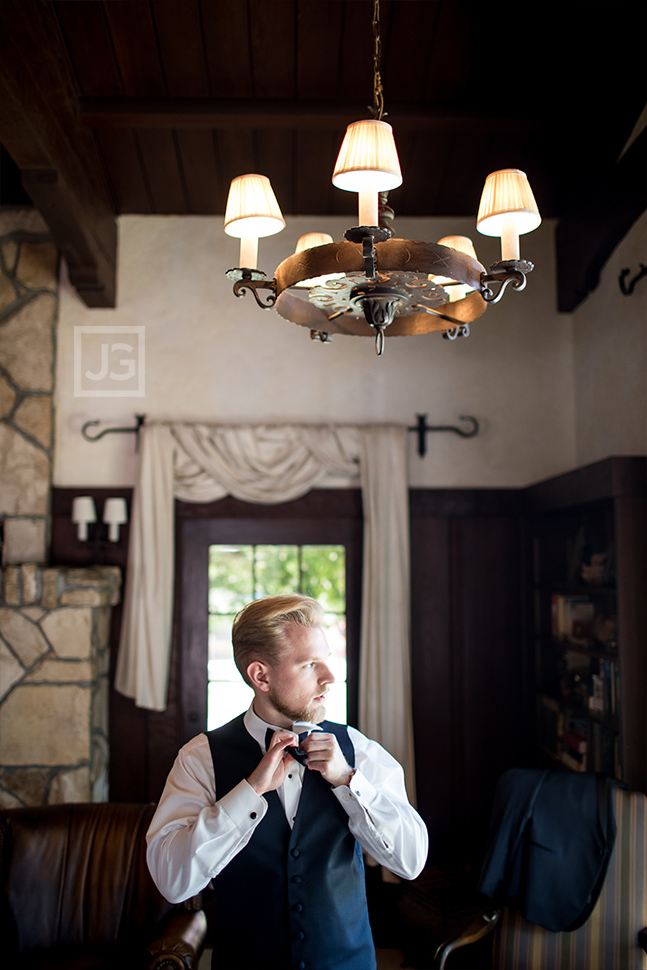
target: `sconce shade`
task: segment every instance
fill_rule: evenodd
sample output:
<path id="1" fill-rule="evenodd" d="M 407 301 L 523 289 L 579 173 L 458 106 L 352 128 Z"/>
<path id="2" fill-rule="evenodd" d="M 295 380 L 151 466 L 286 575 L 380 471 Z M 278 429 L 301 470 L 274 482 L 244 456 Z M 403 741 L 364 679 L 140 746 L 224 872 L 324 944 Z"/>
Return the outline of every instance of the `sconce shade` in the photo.
<path id="1" fill-rule="evenodd" d="M 477 230 L 483 234 L 491 236 L 502 236 L 506 225 L 512 218 L 517 234 L 524 234 L 534 230 L 540 225 L 541 221 L 537 205 L 525 173 L 517 169 L 505 169 L 494 172 L 487 176 L 480 203 L 477 218 Z"/>
<path id="2" fill-rule="evenodd" d="M 402 183 L 402 178 L 399 160 L 391 126 L 386 122 L 368 119 L 352 123 L 348 127 L 338 155 L 332 179 L 333 184 L 340 189 L 357 192 L 369 190 L 375 192 L 388 191 L 397 187 Z"/>
<path id="3" fill-rule="evenodd" d="M 237 177 L 232 180 L 227 201 L 224 224 L 225 233 L 237 238 L 250 237 L 259 238 L 272 235 L 282 230 L 286 225 L 269 180 L 266 176 L 250 174 Z"/>
<path id="4" fill-rule="evenodd" d="M 118 497 L 106 498 L 103 514 L 103 522 L 109 525 L 109 540 L 114 542 L 118 541 L 119 535 L 119 525 L 125 524 L 128 520 L 126 499 Z"/>
<path id="5" fill-rule="evenodd" d="M 73 499 L 72 514 L 72 519 L 73 523 L 77 524 L 77 536 L 80 541 L 87 541 L 88 535 L 87 524 L 97 522 L 96 510 L 93 498 L 90 496 L 78 496 Z"/>

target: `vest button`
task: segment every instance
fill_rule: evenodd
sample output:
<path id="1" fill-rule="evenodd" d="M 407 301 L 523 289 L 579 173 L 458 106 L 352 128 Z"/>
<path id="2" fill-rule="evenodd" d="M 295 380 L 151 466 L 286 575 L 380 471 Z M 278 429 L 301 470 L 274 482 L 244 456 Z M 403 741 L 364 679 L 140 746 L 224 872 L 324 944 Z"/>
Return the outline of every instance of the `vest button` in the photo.
<path id="1" fill-rule="evenodd" d="M 302 879 L 303 878 L 299 875 L 294 875 L 292 878 L 292 882 L 295 883 L 301 883 Z"/>
<path id="2" fill-rule="evenodd" d="M 295 858 L 299 857 L 301 851 L 297 848 L 295 848 L 291 850 L 291 855 Z"/>
<path id="3" fill-rule="evenodd" d="M 300 941 L 304 940 L 305 938 L 305 933 L 301 931 L 294 933 L 294 939 Z"/>
<path id="4" fill-rule="evenodd" d="M 303 908 L 302 904 L 298 903 L 297 903 L 292 906 L 293 911 L 298 912 L 302 912 Z"/>

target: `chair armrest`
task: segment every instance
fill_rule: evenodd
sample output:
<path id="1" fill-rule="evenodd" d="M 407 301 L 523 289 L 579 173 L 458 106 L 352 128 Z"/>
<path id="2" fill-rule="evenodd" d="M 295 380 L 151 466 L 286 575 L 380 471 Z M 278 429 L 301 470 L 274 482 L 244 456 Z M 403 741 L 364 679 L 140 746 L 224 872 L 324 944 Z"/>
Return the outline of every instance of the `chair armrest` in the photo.
<path id="1" fill-rule="evenodd" d="M 207 930 L 207 923 L 205 914 L 202 910 L 196 911 L 184 910 L 173 914 L 158 937 L 147 947 L 151 958 L 148 966 L 150 970 L 161 970 L 167 968 L 190 970 L 197 968 L 204 946 Z"/>
<path id="2" fill-rule="evenodd" d="M 502 914 L 502 910 L 489 910 L 481 914 L 466 927 L 457 937 L 441 944 L 435 952 L 435 964 L 439 970 L 445 970 L 447 959 L 454 950 L 476 942 L 490 933 L 494 929 Z"/>
<path id="3" fill-rule="evenodd" d="M 638 941 L 643 950 L 647 953 L 647 927 L 645 927 L 639 931 L 638 936 Z"/>

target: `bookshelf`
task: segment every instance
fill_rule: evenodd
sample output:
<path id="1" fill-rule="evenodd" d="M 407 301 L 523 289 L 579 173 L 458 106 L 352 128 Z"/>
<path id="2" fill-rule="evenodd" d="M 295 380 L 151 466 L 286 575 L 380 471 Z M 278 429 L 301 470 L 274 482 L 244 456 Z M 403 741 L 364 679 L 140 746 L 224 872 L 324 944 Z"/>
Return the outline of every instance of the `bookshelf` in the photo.
<path id="1" fill-rule="evenodd" d="M 641 458 L 611 458 L 535 485 L 526 491 L 533 594 L 529 632 L 534 669 L 536 762 L 539 766 L 578 771 L 599 771 L 625 782 L 631 789 L 646 791 L 647 704 L 647 459 Z"/>

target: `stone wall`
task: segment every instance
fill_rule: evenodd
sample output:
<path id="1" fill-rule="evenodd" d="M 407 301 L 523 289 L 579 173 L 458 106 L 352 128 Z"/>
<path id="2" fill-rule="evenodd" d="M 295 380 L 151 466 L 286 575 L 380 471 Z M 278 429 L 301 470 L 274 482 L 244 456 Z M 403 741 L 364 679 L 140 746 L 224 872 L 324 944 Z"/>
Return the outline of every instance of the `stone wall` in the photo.
<path id="1" fill-rule="evenodd" d="M 2 588 L 0 592 L 0 807 L 79 801 L 107 801 L 109 640 L 111 607 L 119 601 L 121 574 L 117 567 L 68 568 L 60 567 L 44 568 L 32 563 L 2 569 Z"/>
<path id="2" fill-rule="evenodd" d="M 55 332 L 58 298 L 57 271 L 57 250 L 39 213 L 30 210 L 0 211 L 0 513 L 4 534 L 2 563 L 46 562 L 53 449 L 53 395 L 55 350 Z"/>
<path id="3" fill-rule="evenodd" d="M 39 213 L 34 210 L 5 210 L 0 212 L 0 524 L 3 534 L 0 580 L 0 807 L 76 801 L 102 801 L 108 798 L 108 680 L 111 607 L 118 602 L 121 573 L 116 567 L 48 568 L 53 447 L 53 404 L 58 302 L 57 250 Z"/>

